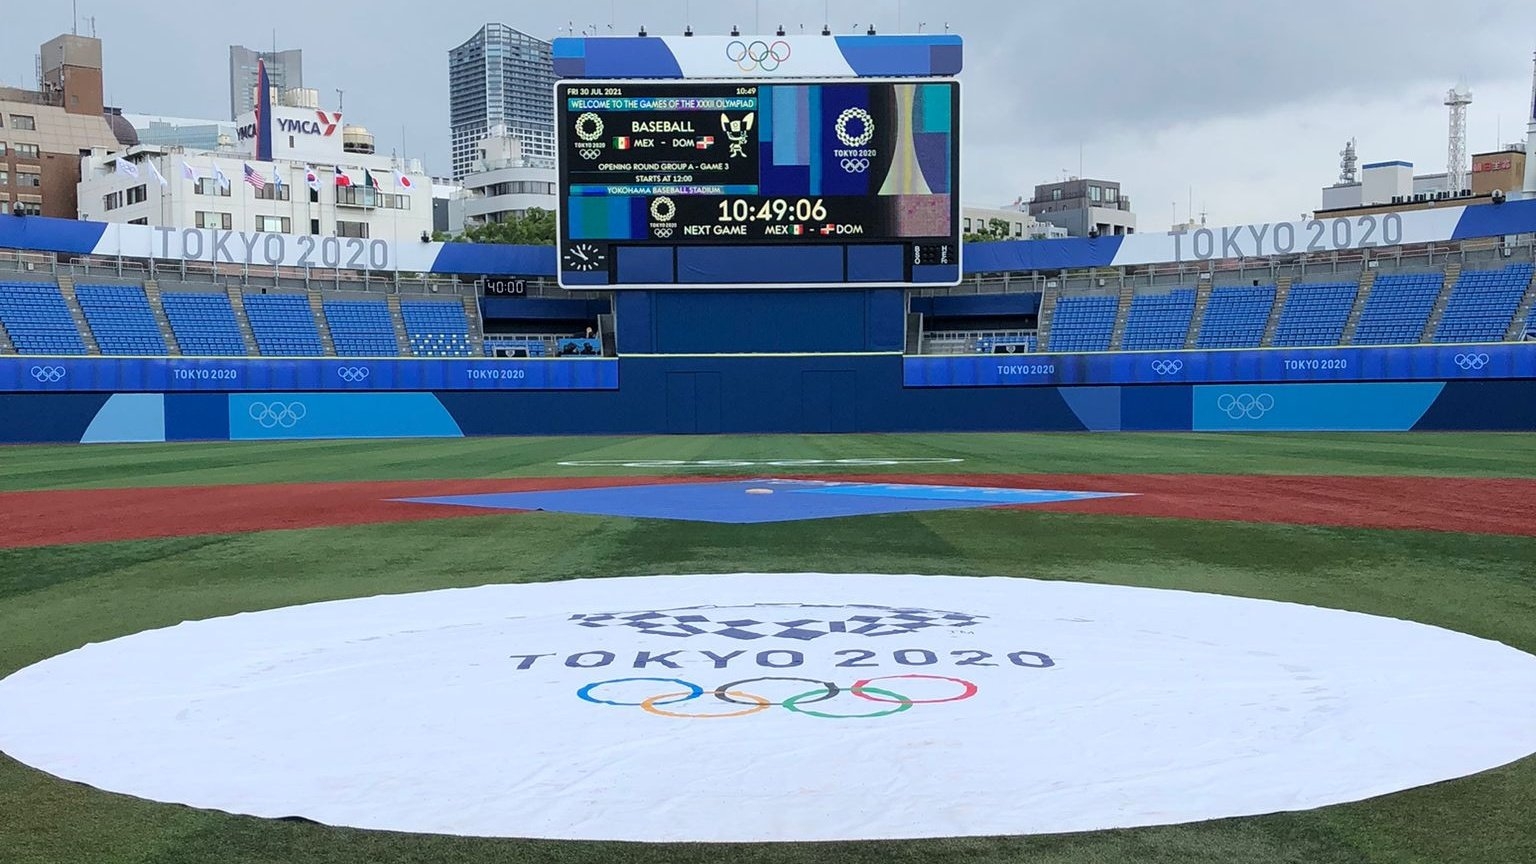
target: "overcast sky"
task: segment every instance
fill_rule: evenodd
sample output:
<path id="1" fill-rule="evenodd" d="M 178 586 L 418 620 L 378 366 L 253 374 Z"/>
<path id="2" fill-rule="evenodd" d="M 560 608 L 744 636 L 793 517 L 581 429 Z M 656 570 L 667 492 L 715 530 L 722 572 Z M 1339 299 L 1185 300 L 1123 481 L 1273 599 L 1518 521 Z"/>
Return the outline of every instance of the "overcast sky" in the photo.
<path id="1" fill-rule="evenodd" d="M 570 26 L 631 33 L 643 23 L 653 33 L 680 32 L 687 21 L 703 33 L 775 28 L 818 30 L 826 19 L 839 34 L 874 25 L 882 32 L 950 29 L 966 38 L 963 192 L 966 204 L 1002 205 L 1065 173 L 1120 180 L 1146 230 L 1164 230 L 1177 217 L 1207 208 L 1213 225 L 1289 219 L 1319 206 L 1319 188 L 1336 180 L 1339 150 L 1349 137 L 1357 137 L 1363 162 L 1408 159 L 1421 174 L 1446 169 L 1445 91 L 1461 81 L 1473 89 L 1468 141 L 1473 152 L 1524 138 L 1536 28 L 1536 1 L 1453 4 L 1423 0 L 1298 0 L 1264 4 L 1243 0 L 1101 0 L 1094 3 L 1027 0 L 581 0 L 456 0 L 428 3 L 399 0 L 271 0 L 258 6 L 224 2 L 79 0 L 82 33 L 90 15 L 104 44 L 108 101 L 130 112 L 227 119 L 229 44 L 268 47 L 303 48 L 305 82 L 331 104 L 344 88 L 347 120 L 370 126 L 383 150 L 404 148 L 436 174 L 448 174 L 447 51 L 493 20 L 548 39 Z M 0 39 L 0 83 L 32 86 L 37 45 L 71 28 L 70 0 L 8 3 Z"/>

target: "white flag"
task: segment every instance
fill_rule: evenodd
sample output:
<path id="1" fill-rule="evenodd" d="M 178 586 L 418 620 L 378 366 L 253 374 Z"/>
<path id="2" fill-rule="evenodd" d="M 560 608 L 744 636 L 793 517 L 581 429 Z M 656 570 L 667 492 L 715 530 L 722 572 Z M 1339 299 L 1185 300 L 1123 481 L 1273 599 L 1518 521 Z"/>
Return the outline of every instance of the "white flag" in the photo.
<path id="1" fill-rule="evenodd" d="M 216 163 L 213 168 L 215 181 L 220 190 L 229 188 L 230 182 L 228 178 L 222 171 Z"/>
<path id="2" fill-rule="evenodd" d="M 197 172 L 184 159 L 181 162 L 182 171 L 183 175 L 186 179 L 195 183 L 199 178 Z"/>
<path id="3" fill-rule="evenodd" d="M 139 174 L 138 167 L 127 161 L 125 157 L 117 157 L 115 169 L 115 173 L 129 176 L 133 178 L 138 178 Z"/>
<path id="4" fill-rule="evenodd" d="M 162 174 L 153 160 L 149 160 L 146 162 L 154 178 L 162 188 L 168 187 L 168 182 Z"/>

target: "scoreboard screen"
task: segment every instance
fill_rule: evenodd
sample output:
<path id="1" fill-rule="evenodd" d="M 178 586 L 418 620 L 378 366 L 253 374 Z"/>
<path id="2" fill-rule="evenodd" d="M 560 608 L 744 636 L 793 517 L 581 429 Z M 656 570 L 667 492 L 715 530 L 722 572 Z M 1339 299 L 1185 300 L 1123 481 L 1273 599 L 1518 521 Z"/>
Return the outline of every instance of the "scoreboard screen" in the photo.
<path id="1" fill-rule="evenodd" d="M 958 177 L 959 84 L 951 79 L 825 81 L 564 81 L 557 85 L 560 211 L 560 278 L 566 286 L 782 285 L 791 287 L 859 283 L 931 285 L 958 283 L 960 256 Z"/>

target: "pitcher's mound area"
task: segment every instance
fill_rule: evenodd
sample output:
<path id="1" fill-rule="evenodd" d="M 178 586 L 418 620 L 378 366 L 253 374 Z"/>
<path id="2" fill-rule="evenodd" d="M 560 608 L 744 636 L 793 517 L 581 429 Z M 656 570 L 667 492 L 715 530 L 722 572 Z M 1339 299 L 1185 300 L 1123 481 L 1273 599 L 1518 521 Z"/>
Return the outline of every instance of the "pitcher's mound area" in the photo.
<path id="1" fill-rule="evenodd" d="M 0 683 L 0 750 L 45 772 L 119 793 L 263 817 L 302 817 L 331 825 L 440 834 L 636 841 L 805 841 L 1032 834 L 1176 823 L 1307 808 L 1352 801 L 1490 769 L 1536 752 L 1536 658 L 1493 642 L 1419 624 L 1321 608 L 1191 593 L 1021 579 L 809 574 L 740 574 L 591 580 L 500 586 L 332 602 L 195 622 L 88 646 L 26 668 Z"/>

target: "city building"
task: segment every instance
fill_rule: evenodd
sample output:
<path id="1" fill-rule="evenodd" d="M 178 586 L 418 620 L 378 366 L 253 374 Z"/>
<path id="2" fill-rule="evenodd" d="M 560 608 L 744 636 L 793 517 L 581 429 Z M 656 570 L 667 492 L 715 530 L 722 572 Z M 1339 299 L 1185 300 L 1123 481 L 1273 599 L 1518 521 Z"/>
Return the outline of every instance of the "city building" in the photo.
<path id="1" fill-rule="evenodd" d="M 0 212 L 66 218 L 75 218 L 81 153 L 96 148 L 115 148 L 134 142 L 133 129 L 118 114 L 105 112 L 103 103 L 102 42 L 94 37 L 62 35 L 41 46 L 39 58 L 41 75 L 39 90 L 0 87 Z"/>
<path id="2" fill-rule="evenodd" d="M 236 126 L 232 120 L 219 120 L 172 117 L 153 115 L 125 113 L 124 118 L 134 127 L 140 144 L 163 146 L 174 146 L 198 150 L 215 150 L 222 146 L 232 146 L 236 138 Z"/>
<path id="3" fill-rule="evenodd" d="M 256 104 L 256 91 L 258 80 L 258 61 L 264 61 L 271 86 L 275 92 L 284 92 L 290 89 L 303 87 L 302 50 L 266 51 L 253 50 L 242 46 L 231 45 L 229 51 L 230 75 L 230 119 L 236 119 L 252 111 Z"/>
<path id="4" fill-rule="evenodd" d="M 1072 177 L 1063 181 L 1037 185 L 1027 211 L 1038 219 L 1064 228 L 1072 237 L 1109 236 L 1135 234 L 1137 222 L 1129 197 L 1123 196 L 1119 182 Z"/>
<path id="5" fill-rule="evenodd" d="M 416 240 L 434 231 L 432 183 L 419 164 L 375 153 L 372 137 L 364 127 L 343 125 L 340 113 L 276 103 L 269 106 L 263 123 L 253 111 L 236 120 L 237 136 L 233 147 L 211 151 L 166 145 L 141 145 L 117 152 L 98 147 L 82 158 L 78 213 L 80 219 L 171 227 L 385 239 L 397 242 Z"/>
<path id="6" fill-rule="evenodd" d="M 524 157 L 532 163 L 547 163 L 553 168 L 555 157 L 554 107 L 553 91 L 555 80 L 551 43 L 498 23 L 486 24 L 468 40 L 449 52 L 449 101 L 452 178 L 464 179 L 479 156 L 478 143 L 501 130 L 521 142 Z"/>
<path id="7" fill-rule="evenodd" d="M 558 207 L 557 173 L 552 165 L 531 161 L 525 157 L 522 142 L 500 130 L 477 143 L 477 157 L 462 181 L 462 186 L 449 201 L 449 231 L 456 234 L 471 225 L 493 223 L 524 216 L 528 210 L 536 208 L 554 212 Z"/>
<path id="8" fill-rule="evenodd" d="M 1002 227 L 1002 235 L 995 239 L 1053 239 L 1069 236 L 1066 229 L 1052 223 L 1040 221 L 1026 211 L 1022 199 L 1007 207 L 993 208 L 962 206 L 962 235 L 991 233 L 995 227 Z"/>
<path id="9" fill-rule="evenodd" d="M 1339 182 L 1322 189 L 1321 206 L 1313 215 L 1317 218 L 1330 218 L 1492 203 L 1495 191 L 1512 200 L 1519 196 L 1528 158 L 1522 144 L 1512 144 L 1498 150 L 1472 154 L 1470 170 L 1470 188 L 1455 194 L 1449 187 L 1448 173 L 1415 174 L 1413 163 L 1400 160 L 1372 163 L 1361 166 L 1358 179 L 1351 179 L 1347 171 Z"/>

